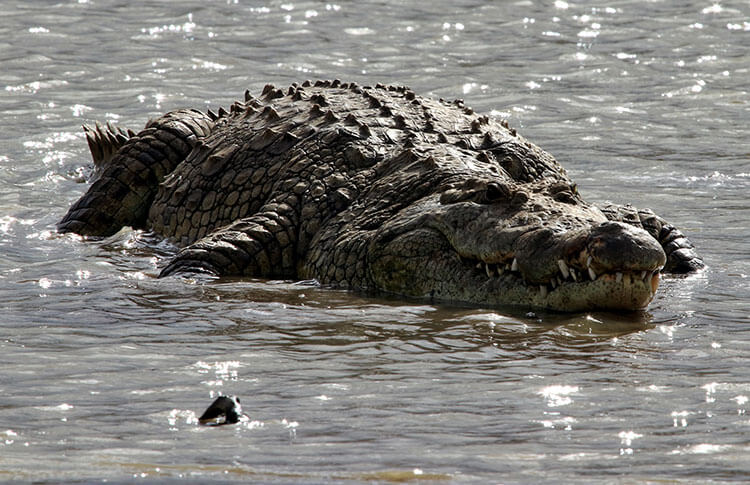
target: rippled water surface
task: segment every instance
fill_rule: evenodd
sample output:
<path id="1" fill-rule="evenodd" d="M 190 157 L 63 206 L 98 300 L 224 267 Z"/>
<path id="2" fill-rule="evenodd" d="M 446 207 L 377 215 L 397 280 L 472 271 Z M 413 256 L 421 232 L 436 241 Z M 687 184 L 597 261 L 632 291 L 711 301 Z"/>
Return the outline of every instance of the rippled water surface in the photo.
<path id="1" fill-rule="evenodd" d="M 746 2 L 683 1 L 351 2 L 235 1 L 128 2 L 81 0 L 54 2 L 3 2 L 0 6 L 0 433 L 0 481 L 239 481 L 271 483 L 347 483 L 421 481 L 441 483 L 614 483 L 742 481 L 750 474 L 750 329 L 750 238 L 748 125 L 750 121 L 750 8 Z M 179 107 L 227 106 L 248 87 L 256 93 L 268 81 L 282 86 L 308 77 L 405 84 L 428 96 L 465 99 L 474 109 L 507 119 L 531 140 L 558 156 L 587 199 L 649 206 L 686 231 L 710 266 L 706 272 L 689 278 L 666 278 L 649 310 L 641 314 L 526 315 L 524 311 L 441 306 L 372 298 L 290 282 L 228 281 L 205 283 L 153 278 L 175 248 L 143 234 L 125 231 L 99 243 L 55 235 L 54 224 L 85 190 L 90 158 L 79 125 L 101 119 L 138 130 L 150 116 Z M 250 420 L 234 426 L 200 428 L 195 418 L 219 392 L 239 395 Z"/>

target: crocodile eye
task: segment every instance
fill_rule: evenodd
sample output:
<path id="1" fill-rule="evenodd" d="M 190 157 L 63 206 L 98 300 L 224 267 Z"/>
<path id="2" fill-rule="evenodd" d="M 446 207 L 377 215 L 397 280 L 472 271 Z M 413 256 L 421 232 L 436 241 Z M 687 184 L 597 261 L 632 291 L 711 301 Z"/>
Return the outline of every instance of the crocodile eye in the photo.
<path id="1" fill-rule="evenodd" d="M 577 187 L 575 184 L 565 181 L 560 181 L 550 185 L 549 192 L 554 199 L 561 202 L 572 204 L 576 204 Z"/>
<path id="2" fill-rule="evenodd" d="M 508 198 L 510 194 L 508 187 L 494 182 L 492 182 L 487 184 L 487 187 L 485 193 L 485 198 L 487 202 L 494 202 L 500 200 L 504 200 Z"/>
<path id="3" fill-rule="evenodd" d="M 557 193 L 553 195 L 553 198 L 558 201 L 570 204 L 575 204 L 576 202 L 575 198 L 571 192 L 566 191 L 562 191 Z"/>

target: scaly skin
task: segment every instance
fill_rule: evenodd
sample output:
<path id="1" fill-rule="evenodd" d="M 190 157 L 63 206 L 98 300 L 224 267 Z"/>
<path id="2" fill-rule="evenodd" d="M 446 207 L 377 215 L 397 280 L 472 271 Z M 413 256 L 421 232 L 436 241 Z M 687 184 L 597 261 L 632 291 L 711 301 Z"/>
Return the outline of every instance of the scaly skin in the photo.
<path id="1" fill-rule="evenodd" d="M 517 305 L 565 311 L 644 308 L 653 298 L 661 269 L 684 273 L 704 267 L 685 235 L 648 210 L 612 205 L 600 209 L 583 201 L 564 170 L 552 156 L 525 140 L 506 124 L 474 113 L 459 100 L 450 103 L 419 97 L 405 87 L 362 87 L 337 81 L 317 81 L 281 91 L 268 84 L 259 99 L 246 92 L 245 100 L 215 114 L 189 110 L 173 111 L 151 122 L 138 134 L 100 127 L 86 130 L 99 175 L 88 191 L 58 224 L 59 231 L 106 237 L 124 226 L 152 230 L 184 247 L 160 274 L 202 272 L 220 276 L 241 275 L 270 278 L 317 279 L 323 284 L 421 298 L 486 305 Z"/>

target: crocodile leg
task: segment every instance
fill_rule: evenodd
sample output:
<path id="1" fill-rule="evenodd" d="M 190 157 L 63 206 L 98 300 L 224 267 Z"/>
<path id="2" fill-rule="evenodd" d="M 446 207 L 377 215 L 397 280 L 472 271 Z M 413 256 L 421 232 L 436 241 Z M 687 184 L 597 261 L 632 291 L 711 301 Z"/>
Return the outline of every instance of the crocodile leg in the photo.
<path id="1" fill-rule="evenodd" d="M 140 228 L 145 226 L 150 206 L 160 183 L 192 150 L 196 143 L 210 132 L 212 125 L 211 117 L 196 110 L 181 110 L 169 113 L 148 123 L 144 130 L 127 138 L 124 132 L 115 133 L 112 128 L 87 130 L 87 135 L 93 158 L 99 172 L 88 191 L 72 207 L 58 224 L 58 232 L 74 232 L 78 234 L 92 236 L 108 236 L 115 233 L 125 226 Z"/>
<path id="2" fill-rule="evenodd" d="M 223 227 L 179 251 L 175 257 L 160 273 L 160 277 L 183 273 L 204 273 L 219 276 L 246 276 L 288 278 L 296 276 L 296 265 L 295 250 L 297 235 L 297 216 L 292 206 L 283 203 L 265 205 L 258 213 Z"/>
<path id="3" fill-rule="evenodd" d="M 600 209 L 609 220 L 627 223 L 644 229 L 661 244 L 667 256 L 667 261 L 662 271 L 673 273 L 690 273 L 702 269 L 705 265 L 702 259 L 697 253 L 694 246 L 682 232 L 649 209 L 637 209 L 629 205 L 622 205 L 608 204 Z"/>

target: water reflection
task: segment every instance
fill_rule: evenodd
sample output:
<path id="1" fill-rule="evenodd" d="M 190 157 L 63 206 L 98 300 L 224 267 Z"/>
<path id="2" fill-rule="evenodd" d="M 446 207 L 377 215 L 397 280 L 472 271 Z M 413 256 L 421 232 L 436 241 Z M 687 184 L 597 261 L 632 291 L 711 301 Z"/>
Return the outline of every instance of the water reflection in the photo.
<path id="1" fill-rule="evenodd" d="M 370 349 L 385 356 L 399 356 L 405 352 L 415 359 L 437 354 L 456 359 L 467 359 L 474 365 L 487 365 L 490 370 L 497 362 L 522 360 L 548 355 L 567 360 L 593 359 L 589 364 L 600 366 L 617 359 L 618 354 L 634 352 L 633 342 L 622 341 L 624 337 L 654 328 L 653 317 L 649 313 L 617 314 L 602 313 L 582 314 L 536 314 L 527 317 L 526 310 L 512 310 L 503 313 L 478 309 L 420 304 L 355 294 L 350 292 L 280 281 L 244 280 L 194 283 L 177 279 L 157 280 L 147 277 L 139 280 L 129 295 L 129 305 L 134 305 L 133 309 L 122 308 L 123 314 L 135 312 L 147 321 L 177 329 L 186 314 L 193 323 L 192 336 L 210 342 L 220 338 L 273 348 L 300 355 L 334 353 L 357 355 Z"/>

